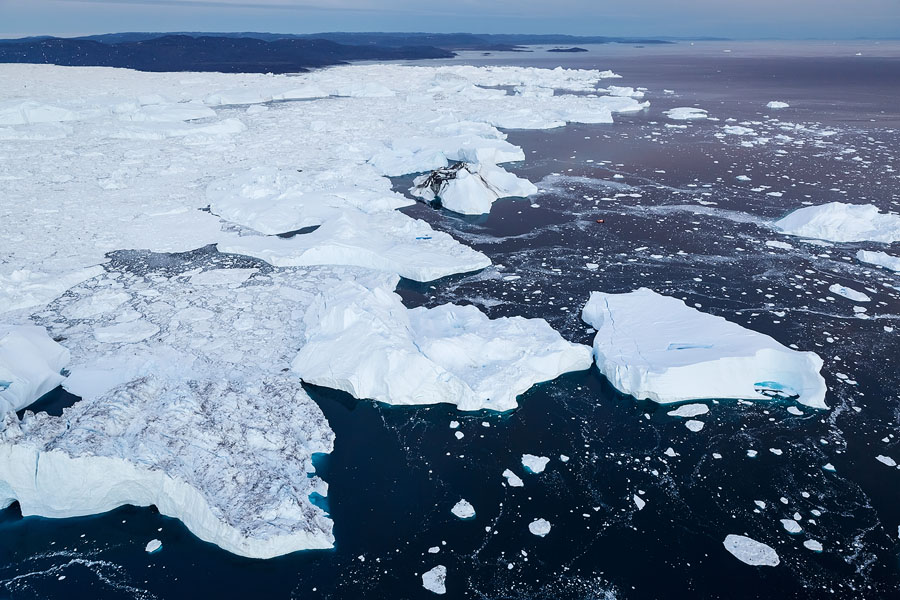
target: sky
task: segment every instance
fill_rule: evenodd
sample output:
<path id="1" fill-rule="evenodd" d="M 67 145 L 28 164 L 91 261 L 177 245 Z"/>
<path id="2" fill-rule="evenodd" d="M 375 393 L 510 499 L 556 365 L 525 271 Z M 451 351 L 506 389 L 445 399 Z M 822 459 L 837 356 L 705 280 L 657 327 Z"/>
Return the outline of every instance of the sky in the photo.
<path id="1" fill-rule="evenodd" d="M 0 0 L 0 38 L 30 35 L 75 35 L 131 31 L 262 31 L 284 33 L 309 33 L 331 31 L 405 31 L 503 33 L 564 33 L 580 35 L 763 38 L 767 37 L 841 39 L 860 37 L 900 37 L 900 0 L 305 0 L 65 0 Z"/>

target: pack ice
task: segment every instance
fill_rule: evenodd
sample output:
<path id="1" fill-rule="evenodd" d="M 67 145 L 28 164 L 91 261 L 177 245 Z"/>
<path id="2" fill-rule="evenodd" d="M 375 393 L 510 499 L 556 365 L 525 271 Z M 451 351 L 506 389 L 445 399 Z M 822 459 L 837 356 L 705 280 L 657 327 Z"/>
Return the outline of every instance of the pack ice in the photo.
<path id="1" fill-rule="evenodd" d="M 860 205 L 837 202 L 832 202 L 822 205 L 805 207 L 794 211 L 774 223 L 775 228 L 788 235 L 820 239 L 835 242 L 852 242 L 871 241 L 889 244 L 900 240 L 900 216 L 892 213 L 882 213 L 876 206 L 869 204 Z"/>
<path id="2" fill-rule="evenodd" d="M 415 405 L 450 403 L 465 411 L 485 409 L 504 411 L 517 408 L 516 398 L 536 383 L 551 380 L 566 372 L 588 369 L 591 364 L 590 348 L 567 342 L 542 319 L 511 317 L 491 320 L 476 307 L 447 304 L 432 308 L 405 308 L 398 295 L 390 291 L 394 287 L 367 289 L 352 282 L 323 293 L 305 315 L 306 331 L 305 342 L 293 362 L 293 370 L 306 382 L 345 391 L 359 399 L 372 399 L 394 405 Z"/>
<path id="3" fill-rule="evenodd" d="M 824 362 L 814 353 L 793 351 L 768 336 L 746 329 L 723 318 L 698 311 L 678 299 L 662 295 L 642 287 L 634 292 L 615 294 L 593 292 L 582 313 L 582 319 L 597 330 L 593 348 L 597 366 L 616 388 L 639 399 L 649 399 L 659 403 L 675 403 L 698 399 L 728 398 L 754 400 L 788 397 L 813 408 L 825 409 L 826 384 L 819 372 Z"/>
<path id="4" fill-rule="evenodd" d="M 311 269 L 284 269 L 263 275 L 256 269 L 192 269 L 185 272 L 146 272 L 112 271 L 77 286 L 41 312 L 40 320 L 54 336 L 65 337 L 72 350 L 65 387 L 82 398 L 58 417 L 27 411 L 22 421 L 9 412 L 0 430 L 0 507 L 18 501 L 24 516 L 67 517 L 100 513 L 124 504 L 157 506 L 161 513 L 181 520 L 195 535 L 236 554 L 263 559 L 303 549 L 332 547 L 332 520 L 309 499 L 311 494 L 327 495 L 327 484 L 314 475 L 313 454 L 331 452 L 334 435 L 317 405 L 304 392 L 297 378 L 286 372 L 304 328 L 302 310 L 323 288 L 353 279 L 370 286 L 385 285 L 384 275 L 356 270 L 322 267 Z M 110 337 L 103 333 L 124 323 L 134 335 Z M 46 358 L 69 353 L 48 347 Z M 154 258 L 138 255 L 129 260 L 138 264 Z M 56 345 L 41 331 L 40 343 Z"/>

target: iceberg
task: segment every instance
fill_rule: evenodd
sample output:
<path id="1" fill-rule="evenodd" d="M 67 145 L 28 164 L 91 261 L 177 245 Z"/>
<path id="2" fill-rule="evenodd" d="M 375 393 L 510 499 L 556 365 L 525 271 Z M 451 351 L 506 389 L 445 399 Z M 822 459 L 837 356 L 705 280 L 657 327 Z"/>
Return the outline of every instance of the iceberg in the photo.
<path id="1" fill-rule="evenodd" d="M 790 107 L 789 103 L 781 101 L 769 101 L 766 106 L 770 109 L 782 109 Z"/>
<path id="2" fill-rule="evenodd" d="M 677 403 L 693 400 L 721 398 L 760 400 L 787 398 L 814 408 L 825 409 L 826 384 L 819 372 L 824 362 L 814 353 L 791 350 L 768 336 L 744 328 L 723 318 L 698 311 L 678 299 L 661 295 L 644 287 L 633 292 L 617 294 L 593 292 L 582 312 L 582 319 L 597 330 L 594 342 L 594 356 L 599 369 L 617 389 L 640 399 L 648 399 L 660 403 Z"/>
<path id="3" fill-rule="evenodd" d="M 871 241 L 885 243 L 900 241 L 900 215 L 880 212 L 877 206 L 869 204 L 860 205 L 836 202 L 801 208 L 792 212 L 772 225 L 785 234 L 797 236 L 825 240 L 833 242 L 852 242 Z"/>
<path id="4" fill-rule="evenodd" d="M 31 325 L 23 325 L 17 326 L 0 323 L 0 416 L 10 411 L 16 411 L 26 407 L 45 394 L 58 386 L 64 379 L 62 372 L 69 362 L 70 355 L 68 350 L 50 338 L 45 328 Z"/>
<path id="5" fill-rule="evenodd" d="M 871 298 L 866 294 L 852 288 L 838 284 L 833 284 L 828 288 L 830 292 L 856 302 L 870 302 Z"/>
<path id="6" fill-rule="evenodd" d="M 744 563 L 753 566 L 776 566 L 781 562 L 776 551 L 767 545 L 742 535 L 728 534 L 723 543 L 727 551 Z"/>
<path id="7" fill-rule="evenodd" d="M 664 114 L 673 120 L 699 120 L 708 119 L 707 110 L 693 107 L 678 107 L 664 111 Z"/>
<path id="8" fill-rule="evenodd" d="M 454 212 L 470 215 L 485 214 L 489 213 L 493 202 L 500 198 L 511 197 L 525 197 L 537 193 L 537 187 L 529 181 L 518 177 L 493 164 L 474 164 L 459 162 L 447 167 L 438 169 L 415 179 L 410 193 L 427 201 L 439 200 L 442 206 Z"/>
<path id="9" fill-rule="evenodd" d="M 267 558 L 303 549 L 332 547 L 332 520 L 310 497 L 327 494 L 327 484 L 315 475 L 314 454 L 331 452 L 334 436 L 323 414 L 288 368 L 304 329 L 303 311 L 325 288 L 352 280 L 373 288 L 396 283 L 396 278 L 373 272 L 342 268 L 285 269 L 266 273 L 242 267 L 233 278 L 207 263 L 228 260 L 213 253 L 198 253 L 199 268 L 145 252 L 115 255 L 114 264 L 123 266 L 80 284 L 42 310 L 42 323 L 53 337 L 64 337 L 71 350 L 67 378 L 59 377 L 59 365 L 70 352 L 58 349 L 42 330 L 29 333 L 43 345 L 42 356 L 60 356 L 45 375 L 82 398 L 58 417 L 27 411 L 21 421 L 10 411 L 0 426 L 0 507 L 18 500 L 23 514 L 58 518 L 100 513 L 124 504 L 157 507 L 161 513 L 178 519 L 198 537 L 244 557 Z M 117 324 L 134 325 L 132 332 L 151 324 L 157 330 L 150 338 L 138 335 L 97 336 Z"/>
<path id="10" fill-rule="evenodd" d="M 457 518 L 465 520 L 466 519 L 471 519 L 475 517 L 476 512 L 472 504 L 464 499 L 462 499 L 454 505 L 451 511 Z"/>
<path id="11" fill-rule="evenodd" d="M 548 457 L 532 455 L 533 454 L 524 454 L 522 457 L 521 462 L 527 471 L 534 474 L 539 474 L 543 472 L 550 460 Z"/>
<path id="12" fill-rule="evenodd" d="M 542 319 L 510 317 L 491 320 L 476 307 L 447 304 L 436 307 L 407 309 L 398 295 L 385 288 L 367 289 L 355 283 L 347 283 L 323 293 L 305 315 L 306 331 L 305 342 L 291 365 L 293 369 L 305 382 L 344 391 L 359 399 L 372 399 L 394 405 L 455 404 L 460 411 L 486 410 L 507 411 L 517 407 L 516 397 L 537 383 L 551 380 L 566 372 L 588 369 L 591 364 L 590 348 L 567 342 Z"/>
<path id="13" fill-rule="evenodd" d="M 540 537 L 545 537 L 550 531 L 552 526 L 548 521 L 542 518 L 540 518 L 531 522 L 528 526 L 529 531 L 534 535 Z"/>
<path id="14" fill-rule="evenodd" d="M 446 594 L 446 581 L 447 571 L 445 565 L 439 565 L 422 574 L 422 584 L 425 589 L 436 594 L 441 595 Z"/>
<path id="15" fill-rule="evenodd" d="M 883 267 L 896 272 L 900 272 L 900 257 L 890 255 L 884 252 L 874 251 L 859 250 L 856 255 L 857 259 L 865 263 Z"/>

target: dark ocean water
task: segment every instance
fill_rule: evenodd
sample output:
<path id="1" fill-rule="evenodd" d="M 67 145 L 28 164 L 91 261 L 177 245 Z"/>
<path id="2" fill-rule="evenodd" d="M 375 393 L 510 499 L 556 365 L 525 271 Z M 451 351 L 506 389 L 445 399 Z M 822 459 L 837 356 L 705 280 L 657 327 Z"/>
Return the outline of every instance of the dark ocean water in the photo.
<path id="1" fill-rule="evenodd" d="M 578 315 L 591 290 L 628 291 L 644 285 L 823 357 L 831 410 L 790 414 L 785 403 L 713 402 L 702 432 L 691 432 L 665 409 L 618 394 L 595 369 L 536 386 L 520 398 L 520 409 L 504 415 L 459 413 L 449 407 L 396 408 L 358 401 L 329 389 L 309 388 L 337 435 L 334 453 L 319 460 L 318 469 L 330 486 L 327 504 L 335 523 L 336 548 L 261 561 L 238 558 L 193 537 L 180 523 L 149 508 L 126 507 L 95 517 L 60 520 L 21 518 L 15 505 L 0 514 L 0 598 L 430 598 L 418 576 L 438 563 L 448 566 L 447 598 L 498 599 L 695 598 L 895 598 L 900 596 L 900 472 L 874 460 L 879 453 L 899 459 L 900 276 L 855 261 L 858 248 L 900 253 L 900 245 L 850 244 L 824 247 L 777 235 L 764 223 L 808 202 L 869 202 L 891 211 L 900 209 L 900 45 L 850 44 L 712 44 L 666 48 L 595 47 L 580 55 L 546 53 L 462 56 L 457 62 L 609 68 L 625 76 L 611 84 L 647 87 L 651 108 L 608 125 L 576 125 L 548 131 L 509 132 L 509 140 L 525 149 L 528 160 L 511 168 L 545 190 L 536 198 L 498 202 L 488 217 L 465 218 L 419 204 L 407 210 L 489 255 L 502 270 L 422 284 L 403 282 L 401 293 L 409 306 L 454 302 L 477 304 L 492 317 L 517 314 L 545 318 L 569 339 L 590 344 L 591 336 Z M 725 551 L 721 541 L 730 533 L 748 535 L 777 549 L 782 563 L 776 568 L 749 568 Z M 525 475 L 522 489 L 503 486 L 502 470 L 522 471 L 519 460 L 524 452 L 552 457 L 543 475 Z M 720 121 L 694 122 L 684 129 L 666 127 L 665 108 L 697 105 Z M 858 318 L 850 301 L 828 293 L 833 282 L 868 291 L 867 318 Z M 743 147 L 741 136 L 722 134 L 722 126 L 745 123 L 771 141 Z M 462 497 L 478 511 L 474 520 L 458 521 L 449 510 Z M 539 516 L 554 526 L 545 539 L 530 535 L 526 525 Z M 790 536 L 779 523 L 797 514 L 805 532 Z M 163 551 L 148 556 L 143 547 L 153 537 L 163 541 Z M 792 107 L 776 112 L 764 108 L 769 100 L 786 100 Z M 822 542 L 821 554 L 802 546 L 808 538 Z M 765 246 L 766 239 L 789 242 L 792 250 Z M 636 494 L 647 502 L 641 511 L 632 500 Z M 465 438 L 455 439 L 454 419 Z"/>

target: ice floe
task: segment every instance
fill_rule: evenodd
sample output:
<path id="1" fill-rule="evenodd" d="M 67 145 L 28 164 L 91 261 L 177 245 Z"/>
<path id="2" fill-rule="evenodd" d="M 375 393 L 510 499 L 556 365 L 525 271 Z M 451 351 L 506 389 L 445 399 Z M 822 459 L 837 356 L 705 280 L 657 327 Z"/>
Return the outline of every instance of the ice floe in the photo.
<path id="1" fill-rule="evenodd" d="M 884 252 L 874 251 L 859 250 L 856 255 L 857 259 L 865 263 L 883 267 L 896 272 L 900 272 L 900 257 L 890 255 Z"/>
<path id="2" fill-rule="evenodd" d="M 45 328 L 31 325 L 14 326 L 0 323 L 0 417 L 8 411 L 16 411 L 29 405 L 40 397 L 58 386 L 65 379 L 61 372 L 68 364 L 70 355 L 68 350 L 50 338 Z"/>
<path id="3" fill-rule="evenodd" d="M 665 111 L 666 116 L 673 120 L 699 120 L 708 119 L 707 110 L 693 107 L 678 107 Z"/>
<path id="4" fill-rule="evenodd" d="M 812 238 L 836 242 L 851 242 L 870 241 L 886 243 L 900 241 L 900 215 L 880 212 L 878 207 L 870 204 L 852 204 L 837 202 L 801 208 L 792 212 L 774 223 L 774 227 L 784 233 L 795 236 Z"/>
<path id="5" fill-rule="evenodd" d="M 550 460 L 548 457 L 532 455 L 533 454 L 524 454 L 522 457 L 521 462 L 527 471 L 534 474 L 538 474 L 543 472 Z"/>
<path id="6" fill-rule="evenodd" d="M 771 101 L 767 103 L 766 107 L 770 109 L 780 109 L 789 108 L 790 104 L 786 102 L 782 101 Z"/>
<path id="7" fill-rule="evenodd" d="M 507 479 L 507 484 L 511 487 L 524 487 L 524 481 L 508 468 L 502 473 L 503 477 Z"/>
<path id="8" fill-rule="evenodd" d="M 695 399 L 727 398 L 764 400 L 776 397 L 790 398 L 814 408 L 825 408 L 825 381 L 819 373 L 823 362 L 816 354 L 789 349 L 768 336 L 744 328 L 723 318 L 698 311 L 678 299 L 662 295 L 642 287 L 634 292 L 619 294 L 593 292 L 582 313 L 582 318 L 597 330 L 594 342 L 594 355 L 598 367 L 616 388 L 639 399 L 647 398 L 659 403 L 682 402 Z"/>
<path id="9" fill-rule="evenodd" d="M 543 319 L 503 318 L 491 320 L 474 306 L 443 305 L 433 308 L 405 309 L 398 295 L 385 288 L 367 289 L 355 283 L 347 283 L 323 294 L 307 313 L 305 342 L 293 363 L 293 370 L 306 382 L 349 392 L 353 397 L 401 405 L 453 403 L 461 410 L 511 410 L 517 406 L 516 398 L 536 383 L 552 380 L 564 372 L 588 369 L 591 363 L 589 347 L 564 341 Z"/>
<path id="10" fill-rule="evenodd" d="M 446 584 L 447 570 L 444 565 L 439 565 L 422 574 L 422 586 L 427 590 L 436 594 L 441 595 L 446 594 Z"/>
<path id="11" fill-rule="evenodd" d="M 856 302 L 870 302 L 871 298 L 864 293 L 839 284 L 833 284 L 828 288 L 830 292 Z"/>
<path id="12" fill-rule="evenodd" d="M 451 511 L 458 519 L 471 519 L 475 517 L 476 512 L 472 504 L 464 499 L 461 499 L 452 507 Z"/>
<path id="13" fill-rule="evenodd" d="M 752 566 L 777 566 L 780 562 L 777 552 L 772 547 L 742 535 L 728 534 L 723 542 L 726 549 L 740 561 Z"/>
<path id="14" fill-rule="evenodd" d="M 552 525 L 546 520 L 542 518 L 539 518 L 529 523 L 528 528 L 531 533 L 536 536 L 540 537 L 544 537 L 550 532 Z"/>

